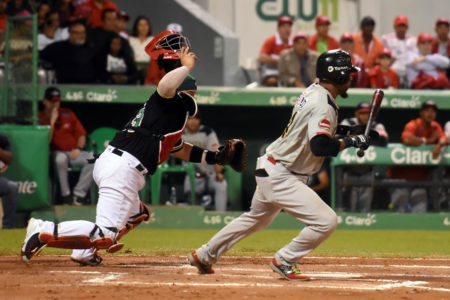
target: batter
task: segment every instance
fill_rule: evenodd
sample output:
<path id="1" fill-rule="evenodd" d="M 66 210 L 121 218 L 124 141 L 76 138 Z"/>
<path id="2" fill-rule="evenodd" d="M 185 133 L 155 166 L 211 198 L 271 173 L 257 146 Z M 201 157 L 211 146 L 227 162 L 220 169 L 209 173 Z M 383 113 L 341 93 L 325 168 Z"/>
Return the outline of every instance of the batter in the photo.
<path id="1" fill-rule="evenodd" d="M 268 226 L 282 209 L 307 226 L 291 242 L 276 253 L 270 264 L 271 268 L 286 280 L 309 280 L 308 276 L 302 274 L 296 266 L 300 259 L 314 249 L 332 233 L 337 225 L 337 217 L 334 211 L 311 189 L 307 185 L 308 176 L 318 172 L 326 156 L 336 156 L 338 152 L 348 147 L 369 148 L 369 137 L 362 135 L 347 137 L 340 139 L 334 138 L 338 119 L 338 109 L 335 98 L 339 95 L 346 97 L 351 80 L 351 73 L 359 71 L 358 67 L 352 66 L 350 54 L 341 50 L 332 50 L 322 54 L 318 59 L 316 72 L 320 82 L 311 85 L 301 94 L 293 108 L 290 120 L 281 136 L 268 146 L 265 154 L 257 159 L 255 175 L 257 185 L 249 212 L 243 214 L 223 228 L 206 244 L 188 255 L 188 260 L 204 274 L 214 273 L 212 266 L 220 257 L 236 243 L 245 237 Z"/>

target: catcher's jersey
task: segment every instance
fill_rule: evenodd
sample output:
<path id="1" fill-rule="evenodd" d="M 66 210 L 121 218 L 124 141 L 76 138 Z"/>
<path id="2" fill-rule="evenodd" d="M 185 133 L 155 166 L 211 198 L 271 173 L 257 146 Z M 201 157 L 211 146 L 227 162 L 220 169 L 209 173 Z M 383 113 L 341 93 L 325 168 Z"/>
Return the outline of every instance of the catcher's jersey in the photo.
<path id="1" fill-rule="evenodd" d="M 267 147 L 266 153 L 281 163 L 292 172 L 298 174 L 311 175 L 317 172 L 321 167 L 325 157 L 319 157 L 314 155 L 310 148 L 310 140 L 317 135 L 325 134 L 333 138 L 336 131 L 337 123 L 338 109 L 332 96 L 327 90 L 318 84 L 312 84 L 300 95 L 292 111 L 291 117 L 282 135 Z"/>
<path id="2" fill-rule="evenodd" d="M 147 169 L 150 174 L 155 173 L 156 167 L 168 159 L 171 151 L 179 150 L 183 145 L 181 137 L 185 129 L 187 118 L 195 114 L 197 110 L 197 105 L 194 98 L 181 93 L 177 94 L 171 98 L 166 98 L 160 95 L 156 90 L 151 97 L 129 122 L 122 131 L 118 133 L 110 144 L 113 146 L 128 152 L 137 158 Z"/>

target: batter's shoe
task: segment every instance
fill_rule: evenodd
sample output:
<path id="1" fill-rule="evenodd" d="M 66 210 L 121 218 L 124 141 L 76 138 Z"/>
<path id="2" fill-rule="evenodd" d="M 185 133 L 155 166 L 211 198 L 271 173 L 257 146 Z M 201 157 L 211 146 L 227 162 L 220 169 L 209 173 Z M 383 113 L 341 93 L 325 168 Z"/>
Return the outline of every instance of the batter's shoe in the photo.
<path id="1" fill-rule="evenodd" d="M 38 255 L 46 245 L 46 244 L 40 241 L 39 237 L 40 231 L 40 227 L 43 222 L 42 220 L 31 218 L 28 222 L 27 231 L 25 239 L 22 246 L 21 253 L 22 260 L 26 262 L 29 261 L 33 257 Z"/>
<path id="2" fill-rule="evenodd" d="M 83 266 L 97 266 L 101 264 L 103 260 L 101 256 L 96 252 L 94 252 L 94 254 L 92 258 L 90 259 L 86 259 L 84 258 L 71 256 L 71 260 L 76 263 L 78 263 Z"/>
<path id="3" fill-rule="evenodd" d="M 213 274 L 214 272 L 213 268 L 212 270 L 212 265 L 208 264 L 202 263 L 198 257 L 196 251 L 194 251 L 188 255 L 188 260 L 192 266 L 196 267 L 199 271 L 200 274 Z"/>
<path id="4" fill-rule="evenodd" d="M 284 265 L 278 264 L 275 258 L 274 257 L 270 263 L 270 265 L 274 272 L 276 272 L 281 275 L 284 279 L 289 280 L 293 280 L 306 281 L 310 280 L 310 277 L 306 275 L 301 274 L 300 270 L 294 265 L 293 266 L 289 265 Z"/>

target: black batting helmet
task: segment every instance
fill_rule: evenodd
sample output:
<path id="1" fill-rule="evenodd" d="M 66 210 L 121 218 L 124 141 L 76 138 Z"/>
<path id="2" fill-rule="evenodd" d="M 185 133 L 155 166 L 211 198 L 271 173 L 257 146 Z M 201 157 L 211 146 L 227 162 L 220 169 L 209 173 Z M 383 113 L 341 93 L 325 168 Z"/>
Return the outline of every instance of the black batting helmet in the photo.
<path id="1" fill-rule="evenodd" d="M 321 80 L 327 80 L 334 83 L 338 85 L 342 85 L 346 83 L 350 80 L 350 74 L 355 72 L 359 72 L 360 68 L 352 65 L 351 56 L 345 51 L 339 49 L 337 50 L 332 50 L 322 53 L 319 57 L 317 63 L 316 72 L 316 76 Z"/>

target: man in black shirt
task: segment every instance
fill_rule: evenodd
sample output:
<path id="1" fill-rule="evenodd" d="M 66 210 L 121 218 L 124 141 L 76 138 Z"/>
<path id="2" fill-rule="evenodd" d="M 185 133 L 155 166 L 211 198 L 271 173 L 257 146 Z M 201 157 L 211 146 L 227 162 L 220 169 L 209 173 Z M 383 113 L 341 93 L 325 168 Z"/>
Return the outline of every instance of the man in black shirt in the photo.
<path id="1" fill-rule="evenodd" d="M 86 43 L 86 29 L 84 23 L 75 23 L 70 26 L 69 33 L 69 39 L 53 43 L 40 52 L 40 59 L 41 59 L 52 64 L 55 70 L 58 83 L 96 83 L 95 62 L 95 49 Z"/>

